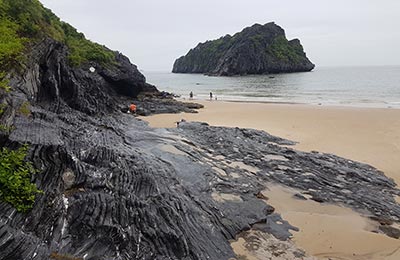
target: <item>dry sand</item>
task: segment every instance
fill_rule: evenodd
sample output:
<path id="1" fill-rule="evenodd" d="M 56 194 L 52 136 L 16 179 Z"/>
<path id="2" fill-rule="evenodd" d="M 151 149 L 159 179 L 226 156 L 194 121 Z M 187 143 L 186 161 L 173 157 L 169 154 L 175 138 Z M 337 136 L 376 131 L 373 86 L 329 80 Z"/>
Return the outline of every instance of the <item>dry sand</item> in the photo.
<path id="1" fill-rule="evenodd" d="M 264 130 L 275 135 L 298 142 L 295 148 L 306 151 L 316 150 L 322 152 L 331 153 L 354 160 L 367 163 L 377 168 L 400 184 L 400 109 L 357 108 L 345 107 L 332 107 L 291 104 L 248 103 L 213 101 L 197 101 L 206 106 L 197 114 L 156 115 L 144 118 L 152 127 L 176 127 L 175 122 L 184 119 L 191 121 L 201 121 L 218 126 L 243 127 Z M 370 232 L 375 227 L 372 223 L 351 210 L 337 206 L 325 205 L 310 201 L 302 202 L 290 198 L 292 191 L 282 188 L 274 188 L 267 192 L 270 202 L 284 218 L 294 225 L 300 228 L 300 232 L 294 232 L 294 241 L 308 253 L 323 259 L 376 259 L 400 259 L 400 240 L 391 239 L 383 235 Z"/>

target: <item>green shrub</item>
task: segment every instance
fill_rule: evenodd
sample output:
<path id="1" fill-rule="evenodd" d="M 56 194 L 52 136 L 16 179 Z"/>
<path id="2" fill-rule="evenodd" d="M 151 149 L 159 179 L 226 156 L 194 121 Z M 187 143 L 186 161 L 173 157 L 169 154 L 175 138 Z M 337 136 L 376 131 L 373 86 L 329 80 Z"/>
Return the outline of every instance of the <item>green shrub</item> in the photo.
<path id="1" fill-rule="evenodd" d="M 69 60 L 72 66 L 78 66 L 82 64 L 90 61 L 94 61 L 104 65 L 110 64 L 114 64 L 115 60 L 115 56 L 113 52 L 109 50 L 105 47 L 96 43 L 94 43 L 86 39 L 83 33 L 79 33 L 76 29 L 67 23 L 61 23 L 61 27 L 65 35 L 65 41 L 70 51 Z"/>
<path id="2" fill-rule="evenodd" d="M 28 145 L 25 145 L 16 150 L 11 150 L 5 147 L 0 150 L 0 199 L 14 206 L 19 212 L 24 212 L 32 208 L 37 194 L 41 192 L 37 188 L 35 184 L 31 183 L 31 176 L 36 173 L 36 171 L 30 162 L 25 161 L 28 149 Z"/>
<path id="3" fill-rule="evenodd" d="M 22 103 L 19 109 L 19 113 L 25 116 L 29 116 L 31 114 L 30 107 L 30 103 L 26 101 Z"/>
<path id="4" fill-rule="evenodd" d="M 84 38 L 78 38 L 68 37 L 66 42 L 70 50 L 69 60 L 71 65 L 76 66 L 86 63 L 90 61 L 94 61 L 99 63 L 103 65 L 111 65 L 115 63 L 115 58 L 114 53 L 108 50 L 104 47 L 98 44 L 92 42 Z"/>
<path id="5" fill-rule="evenodd" d="M 6 77 L 6 73 L 0 71 L 0 89 L 4 90 L 7 93 L 11 91 L 11 86 L 9 85 L 9 81 Z"/>
<path id="6" fill-rule="evenodd" d="M 22 54 L 24 49 L 24 45 L 27 41 L 27 39 L 18 35 L 18 31 L 20 27 L 19 25 L 5 18 L 0 18 L 0 67 L 2 70 L 7 69 L 12 66 L 19 63 L 23 58 Z"/>
<path id="7" fill-rule="evenodd" d="M 0 125 L 0 131 L 8 134 L 12 132 L 14 130 L 14 126 L 9 126 L 1 124 Z"/>
<path id="8" fill-rule="evenodd" d="M 1 103 L 0 106 L 0 118 L 2 116 L 7 106 L 7 104 L 3 103 Z"/>

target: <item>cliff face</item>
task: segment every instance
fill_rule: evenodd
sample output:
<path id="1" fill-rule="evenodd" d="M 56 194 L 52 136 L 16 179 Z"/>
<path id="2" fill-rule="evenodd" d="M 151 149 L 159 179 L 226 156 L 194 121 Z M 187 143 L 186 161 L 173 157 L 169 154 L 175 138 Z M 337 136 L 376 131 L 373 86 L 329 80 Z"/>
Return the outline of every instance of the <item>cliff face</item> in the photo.
<path id="1" fill-rule="evenodd" d="M 78 67 L 71 66 L 68 61 L 68 55 L 69 51 L 66 45 L 50 38 L 45 38 L 40 42 L 34 46 L 28 56 L 27 66 L 22 74 L 18 73 L 13 73 L 10 83 L 13 89 L 13 93 L 20 92 L 25 94 L 25 98 L 21 97 L 25 101 L 33 105 L 38 105 L 47 110 L 58 113 L 72 108 L 90 115 L 108 113 L 117 110 L 120 106 L 121 98 L 136 98 L 140 93 L 147 92 L 158 93 L 157 89 L 153 86 L 146 83 L 145 78 L 137 69 L 137 67 L 129 62 L 128 58 L 119 53 L 115 52 L 115 62 L 112 66 L 102 65 L 94 62 L 90 62 Z M 94 68 L 94 72 L 89 71 Z"/>
<path id="2" fill-rule="evenodd" d="M 195 48 L 190 50 L 187 55 L 181 57 L 175 61 L 173 68 L 173 73 L 203 73 L 227 76 L 235 75 L 258 74 L 295 72 L 311 71 L 315 67 L 306 56 L 300 41 L 296 39 L 289 41 L 286 38 L 284 30 L 274 23 L 268 23 L 264 25 L 255 24 L 232 36 L 228 35 L 217 40 L 201 43 Z"/>

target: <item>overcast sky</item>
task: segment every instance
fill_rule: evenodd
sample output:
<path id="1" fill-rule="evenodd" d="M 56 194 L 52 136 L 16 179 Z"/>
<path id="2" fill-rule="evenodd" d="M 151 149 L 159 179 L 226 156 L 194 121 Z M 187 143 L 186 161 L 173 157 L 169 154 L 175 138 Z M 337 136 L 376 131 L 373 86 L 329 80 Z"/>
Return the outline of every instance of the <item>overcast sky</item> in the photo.
<path id="1" fill-rule="evenodd" d="M 134 64 L 144 71 L 170 71 L 175 59 L 187 53 L 189 49 L 204 41 L 240 31 L 245 27 L 258 23 L 262 24 L 273 21 L 285 29 L 288 39 L 299 38 L 304 47 L 308 57 L 318 66 L 387 65 L 400 65 L 400 0 L 259 0 L 115 0 L 40 0 L 44 5 L 54 11 L 61 19 L 70 23 L 92 40 L 105 45 L 112 49 L 120 51 L 129 57 Z"/>

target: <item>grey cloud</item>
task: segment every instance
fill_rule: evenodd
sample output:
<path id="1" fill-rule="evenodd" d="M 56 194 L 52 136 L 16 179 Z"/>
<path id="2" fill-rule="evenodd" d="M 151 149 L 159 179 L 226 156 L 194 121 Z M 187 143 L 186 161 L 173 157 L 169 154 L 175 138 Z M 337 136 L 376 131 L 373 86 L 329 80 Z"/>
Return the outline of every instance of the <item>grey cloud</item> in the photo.
<path id="1" fill-rule="evenodd" d="M 263 23 L 274 21 L 285 29 L 289 38 L 300 38 L 308 55 L 317 66 L 360 65 L 400 65 L 400 32 L 398 28 L 400 24 L 400 0 L 355 0 L 351 1 L 341 0 L 332 1 L 324 0 L 285 0 L 281 1 L 271 0 L 204 0 L 200 1 L 186 0 L 117 0 L 113 1 L 97 0 L 74 1 L 60 0 L 42 0 L 43 4 L 52 10 L 64 20 L 70 23 L 86 34 L 91 39 L 123 52 L 140 68 L 146 70 L 170 70 L 175 59 L 184 54 L 199 42 L 234 33 L 255 23 Z"/>

